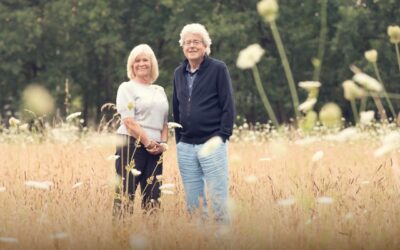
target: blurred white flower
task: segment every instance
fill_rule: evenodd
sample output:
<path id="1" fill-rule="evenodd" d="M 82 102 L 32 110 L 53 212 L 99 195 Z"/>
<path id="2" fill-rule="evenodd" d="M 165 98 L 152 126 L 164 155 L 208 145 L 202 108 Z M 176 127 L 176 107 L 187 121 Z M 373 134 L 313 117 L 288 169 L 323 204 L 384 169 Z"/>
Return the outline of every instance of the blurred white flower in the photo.
<path id="1" fill-rule="evenodd" d="M 135 106 L 134 103 L 130 102 L 127 104 L 128 111 L 129 110 L 133 110 Z"/>
<path id="2" fill-rule="evenodd" d="M 254 175 L 250 175 L 245 177 L 244 176 L 244 181 L 250 184 L 253 184 L 257 182 L 258 181 L 258 177 Z"/>
<path id="3" fill-rule="evenodd" d="M 357 85 L 354 81 L 350 80 L 347 80 L 342 83 L 342 84 L 344 91 L 344 97 L 349 101 L 354 100 L 354 99 L 363 97 L 365 95 L 365 91 Z"/>
<path id="4" fill-rule="evenodd" d="M 10 126 L 15 128 L 16 127 L 20 124 L 20 120 L 16 119 L 15 117 L 11 117 L 9 120 L 9 124 Z"/>
<path id="5" fill-rule="evenodd" d="M 134 167 L 131 171 L 134 177 L 135 176 L 139 176 L 141 173 L 141 171 L 140 171 L 135 168 Z"/>
<path id="6" fill-rule="evenodd" d="M 6 190 L 6 188 L 5 187 L 1 187 L 0 185 L 0 192 L 5 192 Z"/>
<path id="7" fill-rule="evenodd" d="M 376 63 L 377 62 L 378 54 L 376 50 L 374 49 L 367 51 L 364 53 L 365 58 L 370 62 L 372 63 Z"/>
<path id="8" fill-rule="evenodd" d="M 345 218 L 346 220 L 350 220 L 351 219 L 355 216 L 354 215 L 352 212 L 348 212 L 347 214 L 346 212 Z"/>
<path id="9" fill-rule="evenodd" d="M 218 148 L 222 143 L 222 138 L 219 136 L 214 136 L 205 142 L 202 147 L 199 151 L 198 154 L 200 157 L 206 157 L 210 155 L 218 149 Z"/>
<path id="10" fill-rule="evenodd" d="M 56 239 L 61 240 L 59 239 L 64 239 L 68 238 L 68 234 L 64 232 L 60 232 L 56 233 L 49 235 L 49 238 L 52 239 Z"/>
<path id="11" fill-rule="evenodd" d="M 317 200 L 318 203 L 323 204 L 332 204 L 334 201 L 334 199 L 330 197 L 324 196 L 320 197 L 318 197 Z"/>
<path id="12" fill-rule="evenodd" d="M 307 145 L 308 145 L 318 141 L 319 139 L 316 137 L 307 137 L 307 138 L 296 140 L 294 143 L 297 145 L 302 145 L 300 146 Z"/>
<path id="13" fill-rule="evenodd" d="M 353 127 L 349 127 L 334 135 L 327 136 L 326 139 L 334 141 L 342 142 L 353 139 L 357 138 L 359 136 L 358 131 L 357 129 Z"/>
<path id="14" fill-rule="evenodd" d="M 277 17 L 279 8 L 278 4 L 276 0 L 263 0 L 257 3 L 257 10 L 260 16 L 262 16 L 266 22 L 270 22 L 274 21 Z"/>
<path id="15" fill-rule="evenodd" d="M 271 161 L 271 158 L 269 157 L 263 157 L 265 158 L 261 158 L 258 160 L 263 161 Z"/>
<path id="16" fill-rule="evenodd" d="M 174 195 L 174 192 L 170 190 L 161 190 L 161 193 L 169 195 Z"/>
<path id="17" fill-rule="evenodd" d="M 107 157 L 107 160 L 110 161 L 116 160 L 120 158 L 120 156 L 118 155 L 111 155 Z"/>
<path id="18" fill-rule="evenodd" d="M 0 242 L 7 243 L 18 243 L 18 239 L 11 237 L 0 237 Z"/>
<path id="19" fill-rule="evenodd" d="M 293 197 L 288 197 L 290 198 L 282 199 L 278 200 L 277 203 L 279 206 L 283 206 L 285 207 L 294 205 L 296 203 L 296 199 Z"/>
<path id="20" fill-rule="evenodd" d="M 298 86 L 309 91 L 313 89 L 319 88 L 321 85 L 321 83 L 317 81 L 302 81 L 300 82 L 299 82 Z"/>
<path id="21" fill-rule="evenodd" d="M 353 76 L 353 80 L 357 82 L 361 85 L 367 89 L 371 91 L 379 92 L 383 90 L 383 87 L 381 83 L 380 83 L 375 79 L 364 73 L 357 73 Z"/>
<path id="22" fill-rule="evenodd" d="M 252 44 L 247 47 L 239 52 L 239 53 L 236 64 L 238 68 L 243 69 L 247 69 L 251 68 L 257 64 L 258 63 L 265 52 L 265 50 L 258 44 Z"/>
<path id="23" fill-rule="evenodd" d="M 390 38 L 390 42 L 395 44 L 400 43 L 400 27 L 396 25 L 394 26 L 388 26 L 387 32 Z"/>
<path id="24" fill-rule="evenodd" d="M 379 157 L 387 154 L 391 152 L 400 148 L 400 132 L 392 132 L 388 134 L 382 139 L 382 146 L 376 150 L 375 151 L 374 153 L 375 157 Z"/>
<path id="25" fill-rule="evenodd" d="M 362 181 L 361 180 L 360 185 L 369 185 L 370 183 L 370 181 L 366 180 Z"/>
<path id="26" fill-rule="evenodd" d="M 42 181 L 44 182 L 36 181 L 26 181 L 25 184 L 28 188 L 29 187 L 38 189 L 49 190 L 49 189 L 52 184 L 52 182 L 48 181 Z"/>
<path id="27" fill-rule="evenodd" d="M 55 103 L 53 98 L 50 94 L 48 90 L 42 86 L 37 84 L 33 84 L 26 87 L 23 92 L 22 97 L 22 105 L 24 109 L 29 109 L 34 115 L 40 116 L 47 115 L 53 113 L 55 107 Z"/>
<path id="28" fill-rule="evenodd" d="M 75 184 L 72 186 L 72 190 L 73 189 L 77 188 L 83 185 L 83 182 L 79 182 Z"/>
<path id="29" fill-rule="evenodd" d="M 20 124 L 19 129 L 22 131 L 28 131 L 29 129 L 29 124 L 27 123 L 25 123 L 21 125 Z"/>
<path id="30" fill-rule="evenodd" d="M 170 189 L 175 187 L 175 184 L 171 183 L 167 183 L 162 185 L 158 188 L 161 190 Z"/>
<path id="31" fill-rule="evenodd" d="M 182 125 L 178 123 L 172 122 L 168 122 L 168 128 L 171 128 L 169 129 L 174 128 L 182 128 Z"/>
<path id="32" fill-rule="evenodd" d="M 374 118 L 374 116 L 375 112 L 371 110 L 369 111 L 364 111 L 360 113 L 360 123 L 363 125 L 367 125 L 371 123 Z"/>
<path id="33" fill-rule="evenodd" d="M 66 121 L 70 121 L 74 119 L 75 118 L 79 117 L 81 114 L 81 112 L 76 112 L 74 113 L 73 113 L 69 115 L 66 117 Z"/>
<path id="34" fill-rule="evenodd" d="M 160 175 L 156 175 L 156 178 L 158 181 L 162 181 L 163 178 L 162 177 L 164 176 Z"/>
<path id="35" fill-rule="evenodd" d="M 324 126 L 328 128 L 337 128 L 341 126 L 342 124 L 342 113 L 340 107 L 335 103 L 332 102 L 324 104 L 319 113 L 319 119 Z"/>
<path id="36" fill-rule="evenodd" d="M 311 162 L 316 162 L 321 160 L 323 158 L 324 154 L 324 152 L 320 150 L 321 151 L 318 151 L 313 155 L 311 159 L 313 161 Z"/>
<path id="37" fill-rule="evenodd" d="M 298 110 L 303 112 L 306 113 L 313 108 L 317 101 L 317 99 L 315 98 L 310 98 L 306 100 L 306 101 L 299 105 Z"/>
<path id="38" fill-rule="evenodd" d="M 149 245 L 148 239 L 144 236 L 140 234 L 132 234 L 130 237 L 129 241 L 131 249 L 136 250 L 144 250 L 149 249 L 150 246 Z"/>

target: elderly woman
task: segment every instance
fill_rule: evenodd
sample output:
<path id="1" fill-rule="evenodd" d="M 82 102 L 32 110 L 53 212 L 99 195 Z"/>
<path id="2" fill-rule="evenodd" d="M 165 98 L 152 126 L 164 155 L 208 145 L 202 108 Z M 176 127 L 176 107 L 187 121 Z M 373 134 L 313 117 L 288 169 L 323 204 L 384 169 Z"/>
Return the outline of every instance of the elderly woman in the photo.
<path id="1" fill-rule="evenodd" d="M 133 201 L 136 188 L 140 183 L 142 198 L 142 208 L 148 210 L 159 207 L 159 203 L 162 168 L 162 154 L 166 149 L 166 145 L 168 133 L 167 121 L 168 111 L 168 103 L 166 95 L 162 87 L 154 84 L 159 74 L 157 60 L 153 51 L 147 44 L 140 44 L 131 50 L 127 63 L 127 73 L 129 81 L 121 83 L 118 89 L 116 101 L 117 110 L 121 116 L 121 124 L 117 131 L 123 142 L 122 145 L 117 146 L 116 172 L 119 177 L 119 185 L 116 190 L 116 197 L 114 201 L 114 215 L 120 214 L 121 210 L 121 201 L 123 196 L 128 197 L 127 201 Z M 125 205 L 132 212 L 133 202 L 130 202 Z"/>

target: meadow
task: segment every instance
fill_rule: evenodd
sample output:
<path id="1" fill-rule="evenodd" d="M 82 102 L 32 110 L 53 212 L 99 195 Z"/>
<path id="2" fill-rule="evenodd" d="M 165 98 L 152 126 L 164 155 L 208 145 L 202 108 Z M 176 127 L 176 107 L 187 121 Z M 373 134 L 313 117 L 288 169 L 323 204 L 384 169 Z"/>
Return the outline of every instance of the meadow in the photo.
<path id="1" fill-rule="evenodd" d="M 140 201 L 136 200 L 134 213 L 119 220 L 113 220 L 112 209 L 114 194 L 114 160 L 111 156 L 116 152 L 112 135 L 93 133 L 83 136 L 71 136 L 66 140 L 46 139 L 41 142 L 30 135 L 13 134 L 3 135 L 0 141 L 0 249 L 400 249 L 400 217 L 398 147 L 392 145 L 388 151 L 380 140 L 386 135 L 397 136 L 396 127 L 377 126 L 369 129 L 354 129 L 350 132 L 318 132 L 312 135 L 303 135 L 287 132 L 281 134 L 243 128 L 236 129 L 229 146 L 230 164 L 230 198 L 229 207 L 232 221 L 230 226 L 222 226 L 214 223 L 212 219 L 204 221 L 195 216 L 189 219 L 185 209 L 184 194 L 176 161 L 175 141 L 169 140 L 169 150 L 164 155 L 163 183 L 174 183 L 173 194 L 162 193 L 162 208 L 154 215 L 147 215 L 140 208 Z"/>

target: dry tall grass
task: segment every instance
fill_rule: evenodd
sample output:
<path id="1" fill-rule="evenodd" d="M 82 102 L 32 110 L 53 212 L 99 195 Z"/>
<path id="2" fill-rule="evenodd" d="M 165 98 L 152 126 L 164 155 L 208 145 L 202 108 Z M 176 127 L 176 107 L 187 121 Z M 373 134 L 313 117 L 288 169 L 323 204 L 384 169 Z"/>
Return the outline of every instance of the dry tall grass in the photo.
<path id="1" fill-rule="evenodd" d="M 319 141 L 303 145 L 288 141 L 275 139 L 268 142 L 230 142 L 230 184 L 232 225 L 228 229 L 209 222 L 188 219 L 185 210 L 184 195 L 176 162 L 176 152 L 173 142 L 165 156 L 164 183 L 175 183 L 174 195 L 162 195 L 162 210 L 155 216 L 144 215 L 137 201 L 135 213 L 121 221 L 113 222 L 111 210 L 114 190 L 111 185 L 114 174 L 114 163 L 106 158 L 114 153 L 114 146 L 80 140 L 72 144 L 40 143 L 0 143 L 0 183 L 5 189 L 0 195 L 0 249 L 129 249 L 133 244 L 136 248 L 163 249 L 400 249 L 400 197 L 392 170 L 392 161 L 390 157 L 375 158 L 373 152 L 380 142 L 372 139 L 364 139 L 348 142 Z M 54 182 L 49 190 L 32 189 L 24 184 L 28 180 Z M 310 160 L 317 151 L 323 151 L 318 155 L 314 161 Z M 83 185 L 71 188 L 81 181 Z"/>

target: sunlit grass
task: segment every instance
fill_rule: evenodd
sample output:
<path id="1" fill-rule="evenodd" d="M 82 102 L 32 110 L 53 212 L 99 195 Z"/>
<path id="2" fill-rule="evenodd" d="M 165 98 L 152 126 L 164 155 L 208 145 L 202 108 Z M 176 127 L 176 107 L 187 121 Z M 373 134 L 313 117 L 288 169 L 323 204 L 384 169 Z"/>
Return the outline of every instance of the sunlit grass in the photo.
<path id="1" fill-rule="evenodd" d="M 19 140 L 2 140 L 0 147 L 1 166 L 0 171 L 0 249 L 126 249 L 131 247 L 147 249 L 318 249 L 326 248 L 341 249 L 398 249 L 400 230 L 400 204 L 396 173 L 392 165 L 399 156 L 398 151 L 390 156 L 375 157 L 374 153 L 381 145 L 379 138 L 385 134 L 385 128 L 378 127 L 339 139 L 323 131 L 307 137 L 280 132 L 253 131 L 242 125 L 229 145 L 230 161 L 230 210 L 232 217 L 231 228 L 220 227 L 211 221 L 189 220 L 185 211 L 184 195 L 176 161 L 176 151 L 173 141 L 165 155 L 163 183 L 173 184 L 170 194 L 162 194 L 162 210 L 155 216 L 146 216 L 140 208 L 140 202 L 136 201 L 134 214 L 113 222 L 112 213 L 112 204 L 114 196 L 114 160 L 109 156 L 115 153 L 114 142 L 104 135 L 84 136 L 65 144 L 52 140 L 26 142 L 26 135 L 14 135 Z M 26 181 L 52 182 L 48 190 L 27 186 Z"/>

